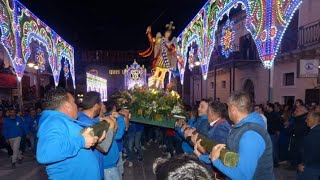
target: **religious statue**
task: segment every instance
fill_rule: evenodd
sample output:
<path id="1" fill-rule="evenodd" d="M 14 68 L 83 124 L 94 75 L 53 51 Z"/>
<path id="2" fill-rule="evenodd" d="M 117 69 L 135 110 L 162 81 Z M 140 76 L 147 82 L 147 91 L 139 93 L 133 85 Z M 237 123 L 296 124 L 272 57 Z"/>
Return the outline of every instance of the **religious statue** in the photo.
<path id="1" fill-rule="evenodd" d="M 170 73 L 176 71 L 177 67 L 177 62 L 181 63 L 176 54 L 177 40 L 174 36 L 171 40 L 172 30 L 176 29 L 174 25 L 173 27 L 173 22 L 171 21 L 170 23 L 166 25 L 166 29 L 164 34 L 163 37 L 159 31 L 154 39 L 152 36 L 151 29 L 150 25 L 147 29 L 146 32 L 150 45 L 148 49 L 144 51 L 139 53 L 139 55 L 143 57 L 147 57 L 153 54 L 154 52 L 154 59 L 152 65 L 153 79 L 154 81 L 153 86 L 157 88 L 163 88 L 164 86 L 164 80 L 167 72 L 169 72 L 169 80 L 170 78 Z"/>

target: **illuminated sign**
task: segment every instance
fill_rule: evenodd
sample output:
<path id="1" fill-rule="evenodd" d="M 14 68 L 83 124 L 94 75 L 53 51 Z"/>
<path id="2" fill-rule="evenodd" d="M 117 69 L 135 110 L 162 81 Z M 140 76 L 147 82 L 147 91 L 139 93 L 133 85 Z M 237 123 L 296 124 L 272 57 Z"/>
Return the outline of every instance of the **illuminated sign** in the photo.
<path id="1" fill-rule="evenodd" d="M 125 83 L 126 89 L 131 89 L 135 86 L 140 86 L 140 87 L 145 85 L 146 83 L 146 70 L 143 65 L 142 68 L 135 60 L 134 62 L 130 67 L 126 66 L 128 67 L 124 70 L 125 74 Z"/>
<path id="2" fill-rule="evenodd" d="M 125 74 L 125 70 L 109 70 L 109 74 L 112 75 L 116 75 Z"/>

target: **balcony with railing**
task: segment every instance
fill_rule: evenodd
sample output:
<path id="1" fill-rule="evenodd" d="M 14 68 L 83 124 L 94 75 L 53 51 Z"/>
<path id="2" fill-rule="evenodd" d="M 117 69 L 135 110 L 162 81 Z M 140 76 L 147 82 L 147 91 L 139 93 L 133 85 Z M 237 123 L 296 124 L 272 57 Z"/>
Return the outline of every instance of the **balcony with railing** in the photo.
<path id="1" fill-rule="evenodd" d="M 287 29 L 284 35 L 281 43 L 281 47 L 279 53 L 280 56 L 286 54 L 284 53 L 299 51 L 310 48 L 313 48 L 313 46 L 320 46 L 320 19 L 314 22 L 298 27 L 298 17 L 294 17 L 293 20 Z M 280 54 L 283 53 L 285 54 Z"/>
<path id="2" fill-rule="evenodd" d="M 298 48 L 302 49 L 305 48 L 316 45 L 316 44 L 320 44 L 320 20 L 308 24 L 300 27 L 299 26 L 298 35 Z"/>

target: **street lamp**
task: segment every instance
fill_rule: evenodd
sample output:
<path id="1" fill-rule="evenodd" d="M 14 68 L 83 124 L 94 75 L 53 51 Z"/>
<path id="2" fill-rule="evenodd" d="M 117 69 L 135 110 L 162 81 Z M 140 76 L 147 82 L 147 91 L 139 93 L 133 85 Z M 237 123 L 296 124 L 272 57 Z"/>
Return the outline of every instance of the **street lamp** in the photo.
<path id="1" fill-rule="evenodd" d="M 26 65 L 28 65 L 28 67 L 32 68 L 36 65 L 32 62 L 30 62 Z"/>
<path id="2" fill-rule="evenodd" d="M 36 93 L 38 99 L 40 96 L 39 80 L 39 67 L 38 63 L 36 63 L 32 61 L 28 63 L 27 66 L 31 69 L 37 70 L 36 71 L 36 88 L 37 90 Z"/>
<path id="3" fill-rule="evenodd" d="M 195 61 L 194 65 L 195 63 L 195 66 L 200 66 L 201 62 L 200 64 L 200 61 Z"/>

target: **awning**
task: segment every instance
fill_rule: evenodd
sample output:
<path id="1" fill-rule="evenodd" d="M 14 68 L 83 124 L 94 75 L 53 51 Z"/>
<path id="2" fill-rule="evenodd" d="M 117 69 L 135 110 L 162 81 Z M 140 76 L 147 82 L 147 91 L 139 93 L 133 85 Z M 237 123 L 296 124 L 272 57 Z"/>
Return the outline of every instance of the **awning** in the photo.
<path id="1" fill-rule="evenodd" d="M 15 75 L 9 74 L 0 73 L 0 87 L 5 88 L 17 88 L 17 79 Z"/>

